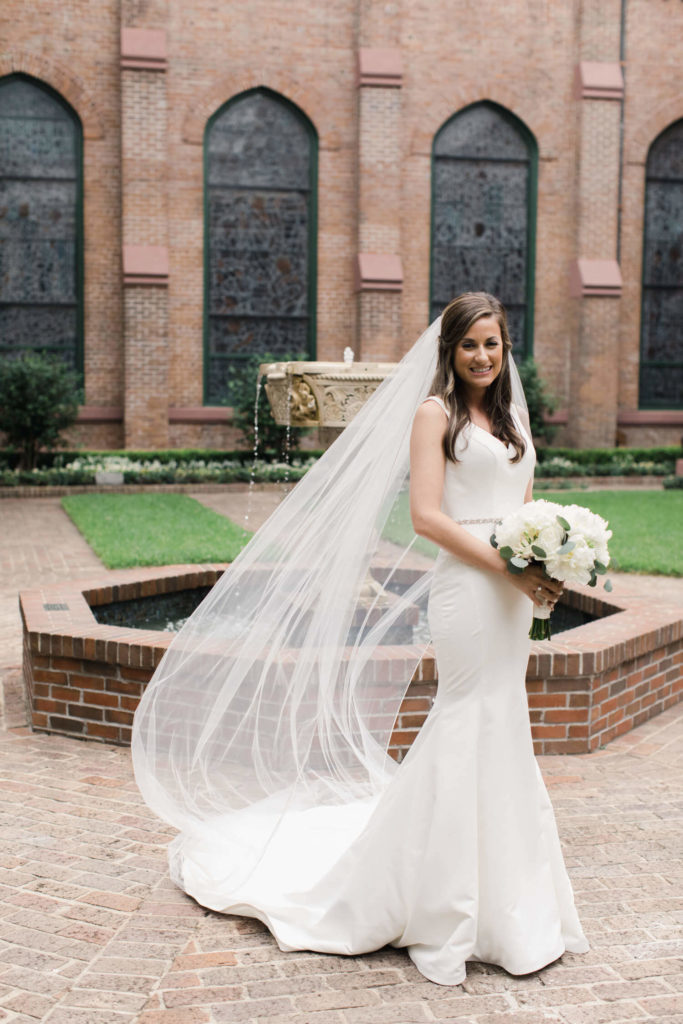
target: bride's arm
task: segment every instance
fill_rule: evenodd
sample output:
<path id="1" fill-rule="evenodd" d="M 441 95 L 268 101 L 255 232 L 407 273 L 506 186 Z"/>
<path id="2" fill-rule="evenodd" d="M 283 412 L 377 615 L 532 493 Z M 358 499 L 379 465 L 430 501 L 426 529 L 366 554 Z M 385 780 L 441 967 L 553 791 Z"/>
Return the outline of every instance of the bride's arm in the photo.
<path id="1" fill-rule="evenodd" d="M 415 416 L 411 437 L 410 456 L 410 510 L 413 526 L 417 534 L 426 538 L 470 565 L 501 574 L 514 586 L 523 592 L 540 607 L 546 601 L 554 604 L 562 591 L 562 585 L 548 578 L 540 566 L 532 565 L 518 575 L 508 574 L 505 562 L 493 547 L 475 537 L 444 513 L 441 508 L 446 466 L 443 444 L 447 424 L 442 409 L 434 402 L 426 402 L 420 406 Z M 525 500 L 531 500 L 531 481 L 525 495 Z"/>
<path id="2" fill-rule="evenodd" d="M 426 402 L 420 406 L 415 416 L 411 437 L 410 458 L 410 510 L 413 527 L 417 533 L 469 564 L 498 573 L 506 573 L 505 563 L 495 549 L 471 534 L 441 510 L 446 464 L 443 443 L 447 424 L 443 410 L 434 402 Z"/>

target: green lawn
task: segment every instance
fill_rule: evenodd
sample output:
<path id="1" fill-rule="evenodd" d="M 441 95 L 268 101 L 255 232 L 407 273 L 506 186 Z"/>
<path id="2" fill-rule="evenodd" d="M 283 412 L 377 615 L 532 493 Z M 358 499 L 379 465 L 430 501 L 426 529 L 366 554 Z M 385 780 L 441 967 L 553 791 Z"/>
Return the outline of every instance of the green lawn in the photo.
<path id="1" fill-rule="evenodd" d="M 237 525 L 185 495 L 171 494 L 97 495 L 74 495 L 63 499 L 62 505 L 98 556 L 110 568 L 150 565 L 232 561 L 250 535 Z M 585 505 L 608 520 L 613 533 L 610 548 L 613 569 L 683 577 L 683 491 L 639 491 L 616 490 L 612 491 L 540 492 L 538 496 L 560 503 Z M 412 535 L 407 494 L 402 494 L 383 532 L 384 538 L 399 544 L 407 543 Z M 414 549 L 433 556 L 437 548 L 419 537 Z"/>
<path id="2" fill-rule="evenodd" d="M 407 491 L 401 491 L 398 496 L 392 508 L 391 514 L 386 523 L 382 532 L 382 538 L 400 546 L 408 544 L 414 533 L 410 517 L 409 502 L 409 495 Z M 422 537 L 418 537 L 414 543 L 413 550 L 431 558 L 436 558 L 439 549 L 436 545 Z"/>
<path id="3" fill-rule="evenodd" d="M 540 492 L 534 496 L 563 504 L 578 504 L 588 507 L 608 520 L 614 535 L 609 544 L 613 568 L 624 571 L 683 576 L 683 491 L 660 491 L 612 490 L 606 491 L 580 491 Z M 382 533 L 386 539 L 399 544 L 407 543 L 412 534 L 407 493 L 402 495 Z M 435 549 L 420 537 L 416 543 L 416 549 L 429 554 Z"/>
<path id="4" fill-rule="evenodd" d="M 96 494 L 68 496 L 62 500 L 63 507 L 100 559 L 110 568 L 208 562 L 231 562 L 252 535 L 233 522 L 184 494 Z"/>
<path id="5" fill-rule="evenodd" d="M 538 496 L 562 504 L 577 504 L 586 506 L 607 520 L 613 533 L 609 546 L 613 568 L 623 571 L 661 574 L 671 576 L 683 576 L 683 490 L 641 491 L 606 490 L 602 491 L 582 491 L 540 492 Z"/>

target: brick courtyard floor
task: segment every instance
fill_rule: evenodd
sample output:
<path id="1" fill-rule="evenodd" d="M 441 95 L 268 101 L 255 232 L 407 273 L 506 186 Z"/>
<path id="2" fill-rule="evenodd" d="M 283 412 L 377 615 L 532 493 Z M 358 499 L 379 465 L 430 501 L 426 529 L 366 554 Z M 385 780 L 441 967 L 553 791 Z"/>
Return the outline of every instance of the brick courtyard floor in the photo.
<path id="1" fill-rule="evenodd" d="M 470 964 L 466 984 L 450 990 L 424 981 L 402 951 L 389 949 L 358 958 L 281 953 L 260 923 L 206 912 L 173 887 L 166 876 L 165 847 L 172 832 L 146 811 L 132 779 L 129 750 L 30 732 L 26 727 L 19 683 L 20 635 L 16 591 L 36 584 L 103 574 L 101 565 L 53 499 L 0 501 L 0 681 L 4 682 L 3 729 L 0 733 L 0 788 L 3 796 L 0 841 L 0 1022 L 67 1024 L 186 1024 L 233 1022 L 281 1024 L 400 1024 L 435 1021 L 463 1024 L 546 1024 L 683 1023 L 683 705 L 676 706 L 594 754 L 538 758 L 550 790 L 579 911 L 592 948 L 586 955 L 567 955 L 542 971 L 517 979 L 494 967 Z M 638 586 L 683 602 L 683 581 L 615 576 L 615 590 Z M 198 495 L 204 503 L 238 518 L 244 513 L 244 494 Z M 256 526 L 279 496 L 255 494 L 250 523 Z"/>

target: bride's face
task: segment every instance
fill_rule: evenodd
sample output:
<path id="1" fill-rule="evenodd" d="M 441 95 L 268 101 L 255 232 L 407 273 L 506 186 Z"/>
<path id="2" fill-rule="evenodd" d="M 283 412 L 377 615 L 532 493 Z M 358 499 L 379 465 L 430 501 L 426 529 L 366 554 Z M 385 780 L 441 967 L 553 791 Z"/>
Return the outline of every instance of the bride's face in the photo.
<path id="1" fill-rule="evenodd" d="M 501 372 L 503 361 L 503 344 L 499 325 L 496 317 L 488 316 L 479 319 L 471 326 L 466 335 L 456 346 L 454 357 L 454 368 L 456 374 L 468 388 L 476 391 L 487 388 Z"/>

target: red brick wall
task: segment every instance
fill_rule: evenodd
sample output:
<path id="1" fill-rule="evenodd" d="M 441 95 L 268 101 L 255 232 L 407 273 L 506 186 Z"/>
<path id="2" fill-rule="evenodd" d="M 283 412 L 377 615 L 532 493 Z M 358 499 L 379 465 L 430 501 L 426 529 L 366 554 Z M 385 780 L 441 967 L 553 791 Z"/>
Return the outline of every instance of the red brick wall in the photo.
<path id="1" fill-rule="evenodd" d="M 683 651 L 679 640 L 608 670 L 579 676 L 558 674 L 537 678 L 527 676 L 527 691 L 535 753 L 585 753 L 599 748 L 680 700 L 683 693 Z M 159 660 L 151 648 L 141 649 L 139 656 L 129 651 L 130 664 L 54 654 L 40 654 L 26 646 L 24 668 L 34 729 L 129 745 L 133 715 L 146 684 L 153 674 L 152 662 Z M 413 743 L 434 701 L 438 687 L 433 657 L 424 660 L 406 694 L 393 728 L 389 750 L 392 756 L 401 761 Z"/>
<path id="2" fill-rule="evenodd" d="M 571 261 L 615 234 L 619 212 L 612 192 L 620 103 L 587 109 L 585 120 L 573 87 L 576 60 L 619 61 L 620 2 L 573 4 L 447 0 L 388 8 L 378 0 L 328 0 L 323 4 L 253 0 L 247 4 L 216 5 L 212 0 L 98 3 L 5 0 L 0 28 L 4 45 L 0 74 L 19 68 L 45 80 L 70 101 L 84 122 L 86 404 L 124 408 L 124 326 L 121 268 L 122 217 L 125 209 L 126 237 L 134 243 L 168 244 L 170 264 L 166 337 L 149 340 L 167 366 L 167 382 L 149 386 L 160 406 L 196 406 L 202 403 L 203 234 L 202 145 L 206 120 L 230 97 L 247 88 L 265 85 L 294 101 L 312 121 L 319 135 L 318 281 L 317 333 L 319 358 L 335 359 L 366 330 L 359 317 L 353 273 L 366 209 L 376 219 L 365 235 L 384 248 L 400 247 L 404 273 L 403 293 L 365 303 L 360 312 L 386 351 L 398 355 L 419 335 L 428 317 L 431 147 L 435 132 L 455 111 L 477 100 L 490 99 L 512 110 L 534 132 L 539 148 L 535 329 L 535 351 L 543 372 L 566 408 L 576 405 L 578 384 L 570 382 L 571 345 L 582 329 L 581 301 L 569 298 L 568 275 Z M 627 5 L 621 242 L 623 297 L 614 301 L 615 343 L 596 355 L 597 377 L 614 382 L 609 403 L 623 412 L 637 408 L 644 164 L 649 144 L 663 128 L 682 115 L 680 62 L 672 42 L 683 32 L 683 5 L 665 0 L 633 0 Z M 137 181 L 122 185 L 121 148 L 131 129 L 121 125 L 119 34 L 122 27 L 165 29 L 168 43 L 168 70 L 127 72 L 154 80 L 166 97 L 144 131 L 155 160 L 166 155 L 157 190 L 137 195 Z M 391 105 L 385 133 L 363 138 L 355 61 L 358 47 L 397 47 L 404 67 L 400 96 L 400 118 L 393 97 L 368 95 L 363 102 Z M 220 445 L 232 442 L 225 424 L 170 426 L 168 444 Z M 623 427 L 622 441 L 652 443 L 679 439 L 680 425 Z M 81 425 L 74 436 L 93 446 L 122 443 L 121 425 Z M 396 220 L 380 234 L 383 174 L 399 198 Z M 581 146 L 608 147 L 606 182 L 588 171 Z M 606 443 L 615 418 L 605 415 L 580 443 Z M 368 153 L 379 144 L 389 159 L 390 172 Z M 370 175 L 360 204 L 359 174 Z M 608 387 L 596 399 L 608 403 Z"/>
<path id="3" fill-rule="evenodd" d="M 683 30 L 683 4 L 672 5 L 665 0 L 629 0 L 626 9 L 627 40 L 626 45 L 622 220 L 621 260 L 624 289 L 620 306 L 619 409 L 637 409 L 640 320 L 645 164 L 650 145 L 665 128 L 683 116 L 680 55 L 671 40 L 682 38 Z M 655 443 L 655 432 L 646 428 L 630 427 L 624 429 L 624 440 L 630 444 Z M 679 443 L 682 431 L 680 425 L 675 429 L 657 431 L 658 443 Z"/>
<path id="4" fill-rule="evenodd" d="M 52 731 L 125 745 L 130 743 L 133 714 L 141 696 L 143 684 L 149 680 L 152 670 L 119 666 L 114 672 L 111 665 L 79 659 L 36 655 L 33 664 L 33 707 L 32 720 L 33 728 L 40 731 Z"/>
<path id="5" fill-rule="evenodd" d="M 123 354 L 121 264 L 121 210 L 119 52 L 119 17 L 116 3 L 56 5 L 49 0 L 39 0 L 29 5 L 11 0 L 0 11 L 0 36 L 3 42 L 0 57 L 0 76 L 17 70 L 35 76 L 55 88 L 70 104 L 82 120 L 84 135 L 85 343 L 86 403 L 101 405 L 121 405 L 123 401 Z"/>
<path id="6" fill-rule="evenodd" d="M 570 753 L 596 749 L 662 711 L 680 699 L 683 691 L 683 653 L 680 642 L 659 647 L 637 658 L 630 659 L 606 671 L 594 675 L 536 678 L 526 678 L 533 737 L 537 753 Z"/>

